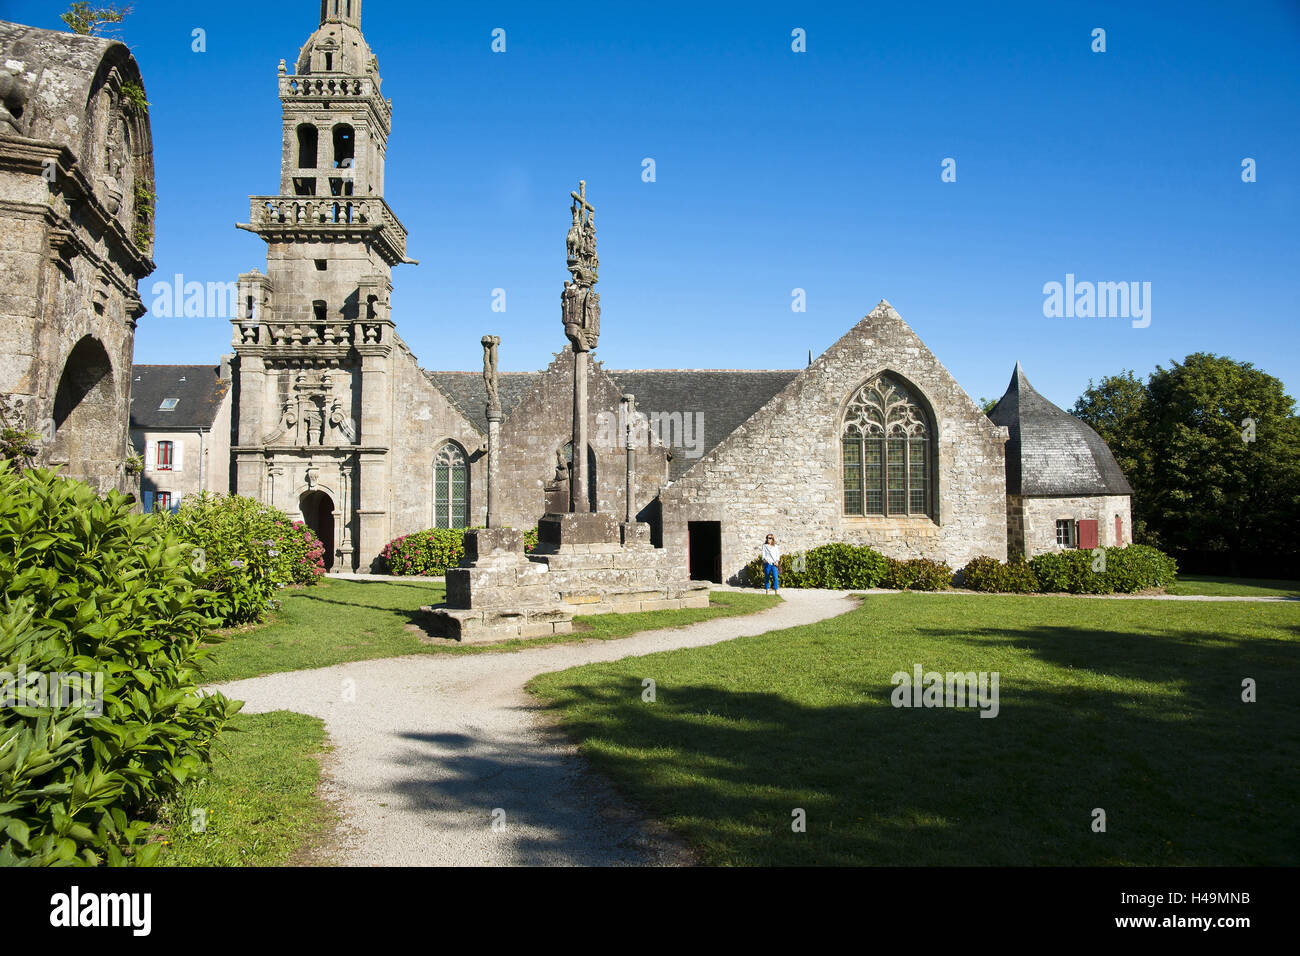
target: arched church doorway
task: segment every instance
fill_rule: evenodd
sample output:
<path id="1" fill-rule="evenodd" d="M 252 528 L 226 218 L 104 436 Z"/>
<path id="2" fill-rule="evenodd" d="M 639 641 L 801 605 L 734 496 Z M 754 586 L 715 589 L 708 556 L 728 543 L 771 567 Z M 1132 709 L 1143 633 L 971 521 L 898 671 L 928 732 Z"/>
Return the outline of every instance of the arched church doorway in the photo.
<path id="1" fill-rule="evenodd" d="M 324 549 L 323 559 L 326 570 L 332 570 L 335 558 L 335 544 L 334 539 L 335 527 L 333 503 L 328 495 L 320 491 L 311 491 L 303 494 L 300 499 L 300 509 L 305 523 L 321 541 Z"/>

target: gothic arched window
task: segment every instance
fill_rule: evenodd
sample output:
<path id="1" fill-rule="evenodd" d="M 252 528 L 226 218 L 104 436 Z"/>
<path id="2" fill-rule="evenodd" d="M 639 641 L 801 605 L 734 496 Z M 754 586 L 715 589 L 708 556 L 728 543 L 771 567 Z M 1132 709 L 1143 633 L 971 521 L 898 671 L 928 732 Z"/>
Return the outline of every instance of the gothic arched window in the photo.
<path id="1" fill-rule="evenodd" d="M 883 373 L 859 388 L 848 403 L 842 425 L 844 514 L 849 515 L 890 515 L 933 516 L 933 426 L 925 408 L 898 379 Z"/>
<path id="2" fill-rule="evenodd" d="M 466 458 L 462 449 L 456 443 L 448 442 L 441 446 L 434 458 L 434 525 L 438 528 L 463 528 L 468 526 L 468 496 L 469 474 Z"/>

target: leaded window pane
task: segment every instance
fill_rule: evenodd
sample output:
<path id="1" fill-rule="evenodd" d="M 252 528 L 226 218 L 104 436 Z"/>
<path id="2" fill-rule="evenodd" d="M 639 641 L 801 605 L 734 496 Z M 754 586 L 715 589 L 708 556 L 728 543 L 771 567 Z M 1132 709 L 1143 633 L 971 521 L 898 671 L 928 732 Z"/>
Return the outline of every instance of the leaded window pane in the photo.
<path id="1" fill-rule="evenodd" d="M 845 439 L 843 443 L 844 477 L 844 508 L 846 514 L 863 515 L 862 460 L 862 448 L 861 441 L 856 439 Z"/>
<path id="2" fill-rule="evenodd" d="M 883 514 L 883 465 L 882 442 L 878 440 L 868 440 L 864 443 L 865 453 L 864 479 L 866 494 L 866 514 Z"/>
<path id="3" fill-rule="evenodd" d="M 887 443 L 887 497 L 889 514 L 904 514 L 907 509 L 906 486 L 906 453 L 907 441 L 903 439 L 891 439 Z"/>
<path id="4" fill-rule="evenodd" d="M 909 441 L 908 477 L 909 481 L 909 511 L 913 514 L 924 514 L 928 512 L 928 440 L 914 438 Z"/>

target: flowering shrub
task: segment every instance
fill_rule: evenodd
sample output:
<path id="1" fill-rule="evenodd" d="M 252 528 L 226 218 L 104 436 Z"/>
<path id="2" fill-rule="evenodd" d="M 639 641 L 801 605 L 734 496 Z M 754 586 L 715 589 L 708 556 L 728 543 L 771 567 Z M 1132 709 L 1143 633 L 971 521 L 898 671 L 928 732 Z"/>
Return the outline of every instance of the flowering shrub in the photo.
<path id="1" fill-rule="evenodd" d="M 464 557 L 464 536 L 466 529 L 460 528 L 448 529 L 434 528 L 399 536 L 384 546 L 379 556 L 381 571 L 398 576 L 421 575 L 435 576 L 444 574 L 448 568 L 456 567 Z"/>
<path id="2" fill-rule="evenodd" d="M 185 497 L 175 513 L 160 516 L 169 530 L 191 545 L 192 567 L 206 589 L 212 592 L 209 611 L 224 627 L 262 620 L 270 608 L 275 591 L 290 584 L 313 585 L 323 573 L 323 548 L 317 537 L 301 522 L 292 522 L 285 513 L 246 497 L 205 493 Z"/>

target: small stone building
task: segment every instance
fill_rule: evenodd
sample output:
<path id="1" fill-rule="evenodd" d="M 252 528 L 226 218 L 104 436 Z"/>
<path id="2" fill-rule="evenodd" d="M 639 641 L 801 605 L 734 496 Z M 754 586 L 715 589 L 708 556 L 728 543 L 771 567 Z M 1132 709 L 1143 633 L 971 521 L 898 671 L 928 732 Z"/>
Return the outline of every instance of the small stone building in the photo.
<path id="1" fill-rule="evenodd" d="M 132 446 L 143 463 L 136 496 L 144 511 L 177 509 L 185 496 L 202 491 L 229 493 L 231 485 L 231 376 L 227 358 L 219 365 L 133 365 L 130 428 Z"/>
<path id="2" fill-rule="evenodd" d="M 1132 541 L 1131 508 L 1132 489 L 1106 443 L 1090 426 L 1051 403 L 1032 387 L 1018 362 L 1006 391 L 988 417 L 1009 431 L 1006 445 L 1007 549 L 1010 556 L 1029 558 L 1045 551 L 1126 545 Z"/>
<path id="3" fill-rule="evenodd" d="M 152 272 L 154 181 L 150 125 L 140 71 L 127 46 L 112 40 L 45 30 L 0 21 L 0 282 L 0 410 L 10 426 L 36 431 L 41 437 L 37 465 L 58 467 L 102 490 L 127 490 L 128 408 L 135 324 L 144 312 L 136 284 Z"/>

